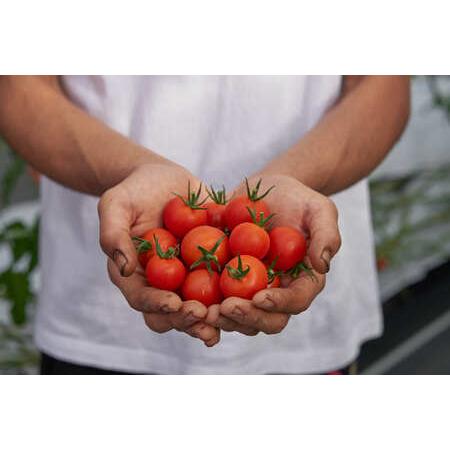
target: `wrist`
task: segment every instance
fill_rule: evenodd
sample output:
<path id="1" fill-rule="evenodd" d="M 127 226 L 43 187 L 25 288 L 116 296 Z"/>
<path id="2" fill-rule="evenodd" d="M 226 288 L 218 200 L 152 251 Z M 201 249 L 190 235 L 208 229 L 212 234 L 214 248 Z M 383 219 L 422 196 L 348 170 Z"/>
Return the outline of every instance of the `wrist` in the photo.
<path id="1" fill-rule="evenodd" d="M 142 146 L 134 145 L 129 151 L 122 167 L 117 172 L 111 184 L 108 188 L 113 186 L 119 183 L 136 171 L 144 166 L 149 167 L 154 167 L 154 169 L 171 167 L 175 169 L 185 171 L 185 169 L 173 162 L 157 154 Z"/>
<path id="2" fill-rule="evenodd" d="M 271 164 L 262 170 L 258 172 L 255 176 L 262 178 L 265 180 L 269 180 L 274 177 L 286 177 L 295 180 L 316 191 L 323 193 L 324 187 L 319 178 L 312 175 L 311 171 L 307 170 L 307 165 L 300 170 L 295 167 L 291 167 L 291 165 L 286 165 L 275 163 L 276 164 Z"/>

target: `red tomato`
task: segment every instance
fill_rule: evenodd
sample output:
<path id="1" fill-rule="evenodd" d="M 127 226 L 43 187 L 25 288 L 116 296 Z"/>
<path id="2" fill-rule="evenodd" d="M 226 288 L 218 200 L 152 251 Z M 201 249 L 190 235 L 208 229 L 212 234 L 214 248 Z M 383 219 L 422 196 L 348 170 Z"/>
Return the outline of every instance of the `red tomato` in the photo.
<path id="1" fill-rule="evenodd" d="M 186 270 L 183 264 L 178 258 L 174 257 L 168 259 L 160 258 L 157 254 L 148 261 L 146 268 L 146 276 L 150 285 L 156 288 L 172 291 L 176 291 L 182 284 L 186 276 Z"/>
<path id="2" fill-rule="evenodd" d="M 254 256 L 259 259 L 263 259 L 270 247 L 270 241 L 268 233 L 261 227 L 253 223 L 241 223 L 234 228 L 229 238 L 229 242 L 231 253 L 235 256 L 242 254 Z"/>
<path id="3" fill-rule="evenodd" d="M 266 288 L 268 283 L 268 277 L 266 268 L 262 262 L 253 256 L 247 255 L 243 255 L 234 258 L 227 264 L 226 268 L 222 273 L 220 279 L 220 287 L 225 298 L 235 296 L 246 299 L 250 299 L 259 291 Z"/>
<path id="4" fill-rule="evenodd" d="M 175 247 L 177 244 L 177 239 L 168 231 L 162 228 L 154 228 L 149 230 L 140 238 L 138 247 L 138 258 L 141 265 L 145 269 L 146 265 L 148 261 L 155 253 L 155 235 L 159 242 L 161 249 L 165 252 L 171 247 Z M 139 251 L 140 247 L 143 251 Z"/>
<path id="5" fill-rule="evenodd" d="M 219 228 L 223 230 L 225 229 L 226 225 L 225 219 L 225 215 L 226 205 L 222 204 L 218 204 L 214 202 L 209 202 L 204 205 L 207 209 L 208 225 Z"/>
<path id="6" fill-rule="evenodd" d="M 187 276 L 182 287 L 182 295 L 184 300 L 196 300 L 202 303 L 206 306 L 209 306 L 213 304 L 219 304 L 222 299 L 222 295 L 219 284 L 220 276 L 215 272 L 210 273 L 205 269 L 191 271 Z"/>
<path id="7" fill-rule="evenodd" d="M 163 211 L 163 221 L 166 228 L 177 237 L 181 238 L 192 229 L 198 226 L 207 224 L 208 219 L 207 214 L 207 210 L 201 207 L 195 208 L 189 205 L 188 201 L 177 197 L 169 201 L 166 205 Z"/>
<path id="8" fill-rule="evenodd" d="M 270 283 L 269 281 L 267 288 L 275 288 L 280 287 L 281 283 L 280 277 L 277 274 Z"/>
<path id="9" fill-rule="evenodd" d="M 188 232 L 181 242 L 181 254 L 184 261 L 187 266 L 193 268 L 208 268 L 211 270 L 220 271 L 229 259 L 229 249 L 228 238 L 222 230 L 206 225 L 195 228 Z"/>
<path id="10" fill-rule="evenodd" d="M 252 222 L 252 218 L 247 208 L 253 209 L 258 216 L 262 213 L 266 216 L 270 216 L 270 210 L 264 200 L 253 201 L 245 196 L 239 196 L 230 201 L 225 210 L 225 221 L 229 230 L 233 230 L 238 225 L 245 222 Z"/>
<path id="11" fill-rule="evenodd" d="M 252 222 L 252 218 L 249 212 L 248 208 L 253 209 L 257 217 L 259 217 L 261 212 L 266 217 L 270 215 L 270 211 L 266 203 L 262 199 L 267 196 L 274 186 L 271 187 L 262 194 L 258 194 L 262 179 L 259 180 L 254 188 L 250 188 L 247 178 L 245 179 L 247 195 L 237 197 L 230 201 L 225 212 L 225 219 L 227 227 L 231 231 L 236 226 L 241 223 L 248 222 Z"/>
<path id="12" fill-rule="evenodd" d="M 208 220 L 208 225 L 219 228 L 224 230 L 226 226 L 225 219 L 225 211 L 227 202 L 226 193 L 224 185 L 221 190 L 216 190 L 211 185 L 210 189 L 206 188 L 209 196 L 213 201 L 206 203 L 205 207 L 207 208 Z"/>
<path id="13" fill-rule="evenodd" d="M 275 262 L 273 262 L 269 265 L 266 265 L 266 267 L 268 278 L 268 288 L 275 288 L 280 287 L 281 283 L 281 279 L 280 276 L 282 272 L 274 270 Z"/>
<path id="14" fill-rule="evenodd" d="M 306 242 L 305 238 L 301 232 L 293 227 L 285 226 L 274 227 L 269 233 L 270 241 L 270 246 L 267 258 L 270 262 L 275 261 L 274 268 L 277 270 L 287 271 L 304 259 L 306 252 Z"/>
<path id="15" fill-rule="evenodd" d="M 202 184 L 200 184 L 198 190 L 196 192 L 191 190 L 190 182 L 188 182 L 188 192 L 186 197 L 176 194 L 176 198 L 169 201 L 166 205 L 163 211 L 163 220 L 165 227 L 177 237 L 181 238 L 194 227 L 207 224 L 207 209 L 201 205 L 206 201 L 206 198 L 200 202 L 199 200 L 202 188 Z"/>

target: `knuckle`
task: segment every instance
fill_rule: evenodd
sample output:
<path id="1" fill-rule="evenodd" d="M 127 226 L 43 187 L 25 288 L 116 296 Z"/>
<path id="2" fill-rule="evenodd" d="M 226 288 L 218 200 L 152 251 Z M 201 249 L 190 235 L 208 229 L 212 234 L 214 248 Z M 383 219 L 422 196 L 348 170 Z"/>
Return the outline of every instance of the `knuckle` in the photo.
<path id="1" fill-rule="evenodd" d="M 330 211 L 334 214 L 337 219 L 338 217 L 338 210 L 335 203 L 334 202 L 331 198 L 327 197 L 325 197 L 326 206 L 327 206 Z"/>
<path id="2" fill-rule="evenodd" d="M 114 232 L 108 229 L 109 230 L 103 230 L 100 234 L 99 240 L 101 248 L 102 248 L 105 253 L 109 254 L 112 249 L 111 248 L 114 244 L 116 239 L 115 234 Z"/>
<path id="3" fill-rule="evenodd" d="M 340 234 L 338 230 L 336 230 L 336 232 L 331 239 L 331 241 L 330 243 L 332 247 L 334 253 L 336 253 L 339 249 L 341 247 L 342 241 Z"/>
<path id="4" fill-rule="evenodd" d="M 107 190 L 106 190 L 100 198 L 97 205 L 97 210 L 99 214 L 100 215 L 103 211 L 104 207 L 109 203 L 110 203 L 113 198 L 113 193 L 111 189 Z"/>

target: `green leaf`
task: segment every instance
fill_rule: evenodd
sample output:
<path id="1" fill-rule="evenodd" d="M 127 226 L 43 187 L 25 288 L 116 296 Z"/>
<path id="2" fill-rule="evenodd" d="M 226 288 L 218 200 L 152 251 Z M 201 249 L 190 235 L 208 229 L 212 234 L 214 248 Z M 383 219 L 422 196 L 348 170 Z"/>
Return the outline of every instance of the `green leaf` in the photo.
<path id="1" fill-rule="evenodd" d="M 1 207 L 7 207 L 10 203 L 12 194 L 17 183 L 20 177 L 24 171 L 26 166 L 25 162 L 20 158 L 17 155 L 13 154 L 12 159 L 7 168 L 0 182 L 0 203 Z"/>
<path id="2" fill-rule="evenodd" d="M 29 276 L 28 272 L 18 272 L 8 269 L 0 274 L 0 286 L 2 286 L 2 290 L 5 297 L 11 304 L 10 313 L 15 324 L 20 325 L 26 323 L 26 308 L 28 303 L 33 300 L 33 295 L 30 289 Z"/>
<path id="3" fill-rule="evenodd" d="M 39 228 L 40 222 L 38 217 L 32 226 L 30 236 L 29 248 L 30 254 L 30 259 L 28 267 L 28 272 L 31 273 L 38 264 L 38 250 L 39 232 Z"/>

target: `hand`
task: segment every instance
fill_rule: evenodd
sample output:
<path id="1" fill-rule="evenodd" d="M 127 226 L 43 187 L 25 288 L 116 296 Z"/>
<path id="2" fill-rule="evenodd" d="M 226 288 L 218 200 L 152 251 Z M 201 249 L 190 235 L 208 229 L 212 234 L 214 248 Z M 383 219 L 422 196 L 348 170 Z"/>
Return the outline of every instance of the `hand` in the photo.
<path id="1" fill-rule="evenodd" d="M 143 313 L 145 322 L 149 328 L 156 332 L 161 333 L 174 329 L 185 332 L 204 341 L 207 346 L 213 346 L 220 341 L 220 330 L 202 322 L 207 314 L 207 308 L 198 301 L 183 302 L 176 293 L 161 290 L 148 286 L 144 272 L 138 265 L 137 254 L 131 236 L 141 236 L 147 230 L 161 225 L 162 211 L 166 203 L 171 197 L 173 192 L 182 193 L 186 191 L 189 179 L 193 188 L 199 187 L 200 182 L 187 171 L 179 166 L 162 164 L 146 164 L 140 166 L 120 183 L 104 193 L 99 201 L 98 208 L 100 223 L 100 243 L 103 250 L 108 256 L 108 271 L 112 282 L 121 290 L 131 307 Z"/>
<path id="2" fill-rule="evenodd" d="M 210 308 L 205 322 L 215 327 L 219 327 L 225 331 L 236 331 L 249 335 L 254 335 L 261 331 L 268 334 L 279 333 L 287 324 L 291 315 L 300 313 L 306 310 L 325 285 L 325 273 L 329 271 L 331 258 L 336 254 L 341 244 L 337 221 L 337 209 L 330 199 L 304 185 L 292 177 L 273 175 L 263 178 L 261 193 L 274 184 L 275 188 L 264 199 L 276 215 L 272 220 L 273 225 L 287 225 L 299 228 L 308 238 L 307 262 L 312 268 L 312 276 L 304 272 L 296 279 L 283 277 L 281 288 L 265 289 L 257 293 L 251 301 L 234 297 L 225 299 L 219 307 Z M 241 185 L 237 191 L 238 195 L 245 192 L 245 188 Z M 250 179 L 249 184 L 254 185 L 258 179 Z"/>

